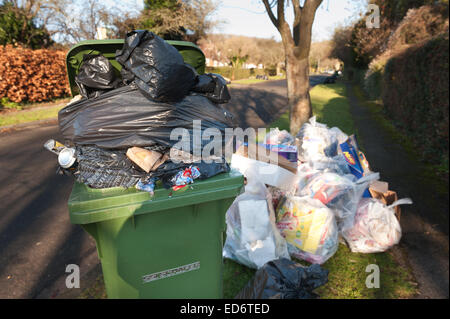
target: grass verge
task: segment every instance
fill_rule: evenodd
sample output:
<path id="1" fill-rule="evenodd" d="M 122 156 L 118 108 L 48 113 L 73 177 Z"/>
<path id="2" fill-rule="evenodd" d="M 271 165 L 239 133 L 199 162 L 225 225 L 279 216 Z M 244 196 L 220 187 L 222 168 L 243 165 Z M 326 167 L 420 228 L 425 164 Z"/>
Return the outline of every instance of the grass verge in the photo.
<path id="1" fill-rule="evenodd" d="M 4 111 L 0 112 L 0 127 L 5 126 L 18 124 L 53 118 L 57 118 L 58 111 L 71 99 L 62 99 L 49 104 L 45 102 L 44 107 L 42 104 L 38 104 L 28 105 L 25 110 L 15 111 Z"/>

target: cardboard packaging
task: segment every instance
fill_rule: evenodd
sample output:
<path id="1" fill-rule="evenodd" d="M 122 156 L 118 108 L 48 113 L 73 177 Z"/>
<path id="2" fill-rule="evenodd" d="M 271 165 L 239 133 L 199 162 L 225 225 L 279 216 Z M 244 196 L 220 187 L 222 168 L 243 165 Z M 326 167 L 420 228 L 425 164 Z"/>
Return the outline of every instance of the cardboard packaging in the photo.
<path id="1" fill-rule="evenodd" d="M 396 192 L 388 189 L 388 182 L 376 181 L 372 182 L 369 188 L 369 191 L 373 198 L 381 200 L 385 205 L 390 205 L 396 201 L 398 200 L 398 196 Z M 397 217 L 398 221 L 400 221 L 401 214 L 401 210 L 400 205 L 394 207 L 396 217 Z"/>
<path id="2" fill-rule="evenodd" d="M 232 155 L 231 163 L 231 167 L 238 170 L 240 172 L 245 175 L 247 170 L 250 168 L 256 169 L 258 173 L 258 178 L 262 183 L 279 188 L 286 191 L 292 190 L 296 180 L 296 174 L 297 169 L 294 163 L 289 162 L 287 159 L 260 146 L 255 146 L 256 148 L 250 149 L 245 145 L 240 147 L 236 153 Z"/>
<path id="3" fill-rule="evenodd" d="M 262 146 L 255 144 L 249 146 L 247 145 L 241 145 L 238 149 L 235 154 L 238 155 L 255 160 L 266 163 L 275 164 L 282 168 L 287 170 L 296 175 L 297 169 L 297 163 L 291 162 L 284 157 L 276 153 L 269 150 Z M 252 153 L 254 154 L 249 154 L 249 152 Z"/>
<path id="4" fill-rule="evenodd" d="M 155 151 L 152 151 L 137 147 L 133 147 L 128 149 L 126 154 L 128 158 L 141 168 L 146 172 L 149 173 L 150 171 L 155 165 L 158 161 L 158 166 L 162 164 L 159 160 L 162 158 L 162 154 Z"/>

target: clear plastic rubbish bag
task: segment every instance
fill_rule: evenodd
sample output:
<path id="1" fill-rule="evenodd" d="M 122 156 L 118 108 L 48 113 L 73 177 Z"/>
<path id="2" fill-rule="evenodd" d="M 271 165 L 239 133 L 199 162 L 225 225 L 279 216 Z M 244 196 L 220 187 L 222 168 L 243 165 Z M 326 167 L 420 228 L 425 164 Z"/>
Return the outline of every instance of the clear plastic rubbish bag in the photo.
<path id="1" fill-rule="evenodd" d="M 393 246 L 399 243 L 402 234 L 399 222 L 395 216 L 394 207 L 403 204 L 412 204 L 411 199 L 407 198 L 396 201 L 392 205 L 387 206 L 378 199 L 368 198 L 363 198 L 360 202 L 356 213 L 354 227 L 341 233 L 348 244 L 352 252 L 365 253 L 372 253 L 383 252 L 389 249 Z"/>
<path id="2" fill-rule="evenodd" d="M 297 139 L 299 159 L 304 162 L 309 161 L 317 161 L 324 157 L 332 157 L 337 155 L 338 147 L 338 141 L 335 134 L 331 131 L 330 131 L 326 125 L 316 122 L 316 118 L 315 116 L 302 126 L 296 137 Z"/>
<path id="3" fill-rule="evenodd" d="M 335 218 L 333 212 L 318 200 L 307 197 L 287 196 L 280 203 L 277 209 L 277 227 L 288 244 L 288 250 L 291 256 L 316 264 L 321 264 L 334 255 L 338 248 L 338 230 Z"/>
<path id="4" fill-rule="evenodd" d="M 297 195 L 302 196 L 307 196 L 318 200 L 332 210 L 336 217 L 340 231 L 351 228 L 354 222 L 354 217 L 359 203 L 365 191 L 372 181 L 379 179 L 379 173 L 373 173 L 358 180 L 351 174 L 342 176 L 335 173 L 321 172 L 311 177 L 303 188 L 298 190 Z"/>
<path id="5" fill-rule="evenodd" d="M 272 204 L 272 199 L 270 194 L 263 183 L 254 178 L 249 177 L 247 185 L 245 187 L 245 192 L 237 197 L 226 213 L 227 236 L 223 251 L 223 256 L 251 268 L 259 268 L 270 261 L 282 257 L 290 259 L 285 241 L 278 231 L 275 224 L 275 216 Z"/>

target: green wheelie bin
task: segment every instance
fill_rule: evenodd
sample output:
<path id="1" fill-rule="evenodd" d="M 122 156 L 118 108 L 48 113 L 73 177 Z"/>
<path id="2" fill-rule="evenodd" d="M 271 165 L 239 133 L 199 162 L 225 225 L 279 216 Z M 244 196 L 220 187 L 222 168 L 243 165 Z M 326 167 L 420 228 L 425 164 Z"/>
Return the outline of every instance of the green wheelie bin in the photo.
<path id="1" fill-rule="evenodd" d="M 154 195 L 131 188 L 92 189 L 83 184 L 75 183 L 68 202 L 71 222 L 82 226 L 96 241 L 98 255 L 101 261 L 105 285 L 108 298 L 222 298 L 222 257 L 223 237 L 225 230 L 225 213 L 243 187 L 243 177 L 239 172 L 232 171 L 193 184 L 175 192 L 162 188 L 156 188 Z"/>
<path id="2" fill-rule="evenodd" d="M 73 224 L 79 224 L 95 239 L 99 258 L 101 262 L 106 291 L 108 298 L 219 298 L 223 296 L 222 273 L 223 269 L 222 251 L 225 228 L 225 213 L 237 195 L 242 192 L 244 179 L 240 172 L 232 171 L 208 179 L 196 182 L 177 191 L 157 186 L 153 195 L 133 188 L 123 188 L 93 189 L 83 184 L 75 182 L 68 203 L 70 219 Z M 66 59 L 70 86 L 73 95 L 78 92 L 74 80 L 84 54 L 104 54 L 119 72 L 120 66 L 114 59 L 114 52 L 122 47 L 123 40 L 92 40 L 79 43 L 68 52 Z M 204 56 L 200 49 L 190 42 L 167 41 L 178 49 L 185 61 L 196 69 L 200 74 L 204 72 Z"/>

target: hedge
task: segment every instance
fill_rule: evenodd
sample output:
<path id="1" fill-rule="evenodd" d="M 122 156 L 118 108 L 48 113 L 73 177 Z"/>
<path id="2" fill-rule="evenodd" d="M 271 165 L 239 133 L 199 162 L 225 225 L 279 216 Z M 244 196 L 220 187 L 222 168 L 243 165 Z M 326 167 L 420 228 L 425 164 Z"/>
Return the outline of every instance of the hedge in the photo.
<path id="1" fill-rule="evenodd" d="M 383 89 L 382 97 L 387 115 L 407 133 L 411 136 L 419 150 L 424 153 L 424 158 L 430 162 L 439 164 L 443 160 L 448 159 L 449 124 L 449 38 L 448 33 L 412 47 L 400 54 L 391 58 L 386 64 L 384 72 L 382 85 Z"/>
<path id="2" fill-rule="evenodd" d="M 4 46 L 0 46 L 0 98 L 7 99 L 13 102 L 39 102 L 49 100 L 60 97 L 66 96 L 70 93 L 65 66 L 65 52 L 61 51 L 42 49 L 35 50 L 9 45 Z"/>

